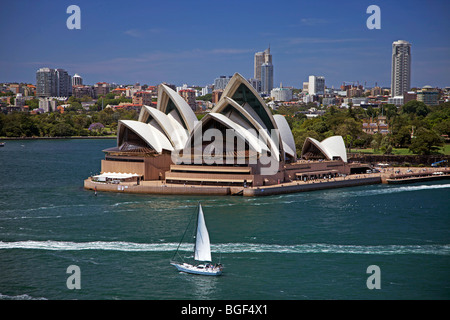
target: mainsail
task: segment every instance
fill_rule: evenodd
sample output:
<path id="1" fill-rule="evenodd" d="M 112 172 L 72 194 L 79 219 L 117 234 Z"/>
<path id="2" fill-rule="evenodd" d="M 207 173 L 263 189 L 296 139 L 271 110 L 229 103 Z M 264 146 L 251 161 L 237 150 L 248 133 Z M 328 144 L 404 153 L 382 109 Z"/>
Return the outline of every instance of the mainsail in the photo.
<path id="1" fill-rule="evenodd" d="M 198 220 L 195 249 L 194 259 L 198 261 L 212 261 L 211 257 L 210 242 L 209 235 L 207 230 L 203 213 L 201 205 L 199 204 Z"/>

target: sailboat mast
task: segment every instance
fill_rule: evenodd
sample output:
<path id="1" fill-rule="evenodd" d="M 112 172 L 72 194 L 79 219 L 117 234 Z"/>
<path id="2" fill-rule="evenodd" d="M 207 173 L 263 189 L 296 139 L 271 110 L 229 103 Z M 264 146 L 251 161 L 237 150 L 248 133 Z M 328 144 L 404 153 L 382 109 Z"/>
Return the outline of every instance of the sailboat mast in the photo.
<path id="1" fill-rule="evenodd" d="M 195 237 L 194 246 L 194 261 L 195 259 L 195 254 L 197 246 L 197 240 L 198 226 L 198 222 L 200 206 L 200 202 L 198 202 L 197 207 L 197 213 L 196 217 L 197 217 L 195 225 L 196 225 L 194 234 L 196 238 Z"/>
<path id="2" fill-rule="evenodd" d="M 172 259 L 173 261 L 174 259 L 177 254 L 179 250 L 179 248 L 186 234 L 189 227 L 190 226 L 195 213 L 191 215 L 189 222 L 187 226 L 179 243 L 176 250 L 174 255 Z M 198 206 L 197 207 L 198 209 Z M 195 253 L 195 250 L 194 251 Z"/>

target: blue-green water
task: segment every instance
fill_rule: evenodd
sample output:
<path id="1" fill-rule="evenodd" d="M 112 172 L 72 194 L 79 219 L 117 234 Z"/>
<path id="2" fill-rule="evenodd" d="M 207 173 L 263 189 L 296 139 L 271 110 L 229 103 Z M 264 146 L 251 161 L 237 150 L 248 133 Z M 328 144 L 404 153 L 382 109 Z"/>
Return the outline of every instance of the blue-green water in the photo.
<path id="1" fill-rule="evenodd" d="M 114 146 L 115 140 L 35 140 L 31 141 L 8 141 L 0 151 L 0 299 L 201 299 L 221 300 L 246 299 L 450 299 L 450 293 L 450 182 L 444 181 L 397 186 L 378 185 L 258 198 L 166 196 L 100 193 L 95 197 L 93 192 L 82 189 L 84 178 L 99 172 L 103 149 Z M 169 263 L 198 201 L 203 205 L 212 244 L 213 257 L 226 266 L 222 277 L 203 277 L 178 273 Z M 81 289 L 67 289 L 66 281 L 70 275 L 65 272 L 71 264 L 80 267 Z M 380 289 L 368 289 L 366 282 L 370 275 L 366 271 L 371 264 L 380 267 Z M 183 254 L 189 257 L 192 246 L 182 245 Z"/>

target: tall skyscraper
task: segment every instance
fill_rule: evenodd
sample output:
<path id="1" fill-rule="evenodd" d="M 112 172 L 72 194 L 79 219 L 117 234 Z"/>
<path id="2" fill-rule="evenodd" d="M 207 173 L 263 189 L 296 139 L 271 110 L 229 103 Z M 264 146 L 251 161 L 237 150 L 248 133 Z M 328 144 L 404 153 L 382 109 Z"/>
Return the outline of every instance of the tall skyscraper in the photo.
<path id="1" fill-rule="evenodd" d="M 272 63 L 268 62 L 265 62 L 261 67 L 261 91 L 265 94 L 270 95 L 270 93 L 273 88 L 273 67 Z"/>
<path id="2" fill-rule="evenodd" d="M 40 68 L 36 73 L 36 96 L 41 97 L 53 97 L 51 96 L 67 97 L 71 95 L 72 91 L 71 76 L 63 69 Z"/>
<path id="3" fill-rule="evenodd" d="M 54 71 L 54 69 L 46 68 L 40 68 L 36 73 L 36 96 L 41 97 L 48 97 L 55 96 L 56 90 L 56 75 Z"/>
<path id="4" fill-rule="evenodd" d="M 254 79 L 261 81 L 261 67 L 262 65 L 265 61 L 264 56 L 264 52 L 256 52 L 254 58 Z"/>
<path id="5" fill-rule="evenodd" d="M 272 56 L 270 53 L 270 45 L 265 51 L 261 52 L 256 52 L 254 58 L 254 79 L 261 81 L 261 90 L 266 93 L 270 95 L 270 91 L 273 87 L 273 73 Z M 264 75 L 263 77 L 263 64 L 264 66 Z M 266 78 L 266 81 L 264 81 L 264 77 Z M 268 91 L 265 89 L 270 88 Z"/>
<path id="6" fill-rule="evenodd" d="M 57 69 L 55 70 L 56 74 L 56 96 L 61 97 L 68 97 L 72 95 L 72 84 L 71 77 L 66 70 L 62 69 Z"/>
<path id="7" fill-rule="evenodd" d="M 308 89 L 309 95 L 323 95 L 325 91 L 325 78 L 322 76 L 318 76 L 310 75 L 309 78 Z"/>
<path id="8" fill-rule="evenodd" d="M 399 40 L 392 43 L 392 58 L 391 81 L 391 97 L 402 96 L 404 92 L 410 91 L 411 71 L 411 44 L 404 40 Z"/>

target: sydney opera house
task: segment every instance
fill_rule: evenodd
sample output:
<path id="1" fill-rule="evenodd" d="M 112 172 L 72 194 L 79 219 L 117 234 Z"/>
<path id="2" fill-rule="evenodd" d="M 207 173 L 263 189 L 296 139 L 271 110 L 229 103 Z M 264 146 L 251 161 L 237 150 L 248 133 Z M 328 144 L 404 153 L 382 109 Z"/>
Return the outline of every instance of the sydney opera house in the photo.
<path id="1" fill-rule="evenodd" d="M 101 174 L 85 179 L 85 188 L 111 191 L 129 188 L 137 192 L 157 193 L 166 186 L 165 193 L 188 193 L 202 189 L 207 193 L 220 189 L 225 194 L 231 194 L 245 188 L 259 188 L 297 181 L 302 182 L 314 179 L 328 179 L 344 174 L 348 174 L 366 169 L 347 163 L 347 155 L 343 139 L 339 136 L 330 137 L 320 142 L 311 138 L 306 139 L 299 154 L 290 128 L 283 115 L 273 115 L 260 96 L 246 79 L 237 73 L 230 80 L 221 97 L 212 110 L 199 120 L 187 102 L 175 91 L 162 83 L 158 88 L 157 107 L 142 106 L 138 121 L 128 120 L 120 120 L 118 124 L 117 146 L 104 150 L 105 156 L 101 163 Z"/>

